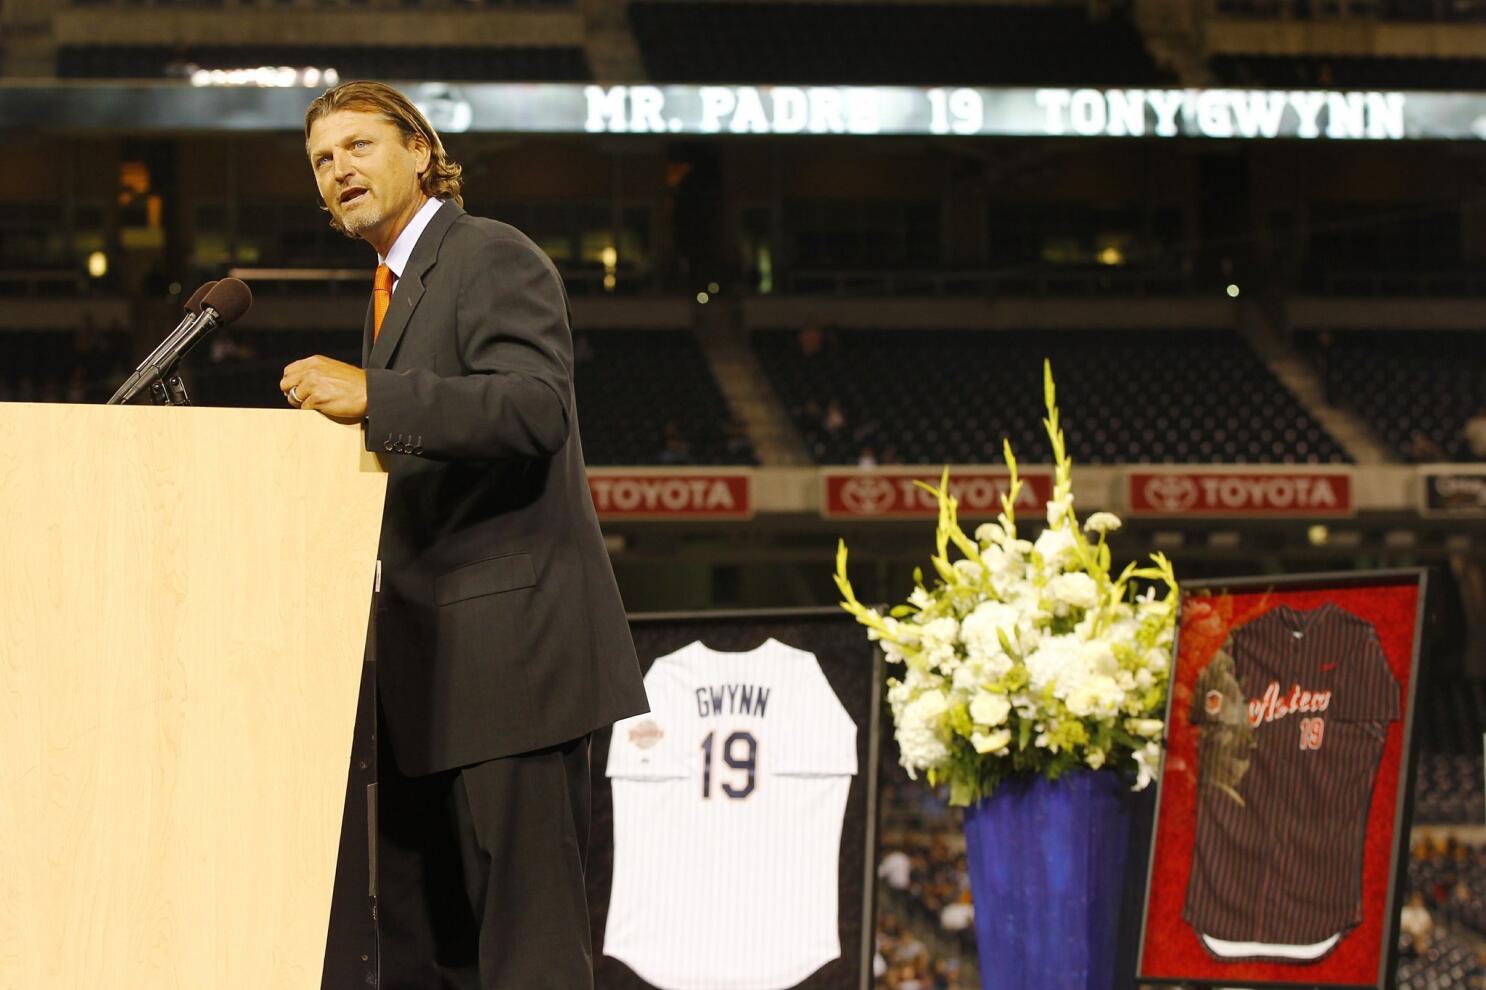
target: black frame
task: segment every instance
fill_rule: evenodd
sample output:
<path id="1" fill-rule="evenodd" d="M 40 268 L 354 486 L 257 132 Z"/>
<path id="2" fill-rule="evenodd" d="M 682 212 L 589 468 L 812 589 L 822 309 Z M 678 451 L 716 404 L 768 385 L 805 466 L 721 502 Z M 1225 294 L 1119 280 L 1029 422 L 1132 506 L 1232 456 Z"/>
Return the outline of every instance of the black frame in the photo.
<path id="1" fill-rule="evenodd" d="M 1414 747 L 1414 717 L 1429 586 L 1427 567 L 1351 572 L 1323 572 L 1290 576 L 1207 579 L 1181 584 L 1183 606 L 1190 592 L 1206 591 L 1217 593 L 1238 590 L 1326 591 L 1416 582 L 1418 587 L 1409 681 L 1404 706 L 1398 790 L 1394 797 L 1394 828 L 1383 931 L 1384 944 L 1375 983 L 1355 984 L 1237 980 L 1253 990 L 1394 990 L 1398 958 L 1396 926 L 1406 881 L 1407 857 L 1400 854 L 1407 849 L 1412 812 L 1417 754 Z M 1155 815 L 1148 858 L 1136 959 L 1136 982 L 1153 986 L 1230 987 L 1236 978 L 1214 980 L 1196 977 L 1149 977 L 1140 973 L 1145 951 L 1151 886 L 1156 866 L 1156 836 L 1161 814 L 1166 754 L 1165 747 L 1156 780 Z M 1181 615 L 1179 611 L 1169 684 L 1174 684 L 1180 648 Z M 1165 722 L 1170 727 L 1175 693 L 1168 691 Z"/>
<path id="2" fill-rule="evenodd" d="M 861 906 L 862 930 L 858 952 L 859 990 L 872 990 L 874 985 L 873 962 L 875 951 L 876 873 L 880 811 L 879 787 L 883 694 L 886 673 L 883 653 L 862 632 L 860 640 L 864 661 L 871 654 L 871 694 L 867 724 L 858 726 L 859 734 L 865 730 L 867 753 L 865 765 L 859 765 L 858 778 L 864 777 L 866 817 L 862 869 L 863 901 Z M 699 612 L 658 612 L 629 614 L 628 620 L 632 629 L 664 624 L 697 627 L 695 639 L 704 639 L 707 626 L 724 623 L 832 622 L 855 626 L 855 619 L 839 608 L 827 607 L 721 610 Z M 800 986 L 810 987 L 813 975 Z M 595 945 L 595 960 L 600 953 Z M 596 779 L 603 770 L 595 770 Z M 843 958 L 848 953 L 843 944 Z"/>

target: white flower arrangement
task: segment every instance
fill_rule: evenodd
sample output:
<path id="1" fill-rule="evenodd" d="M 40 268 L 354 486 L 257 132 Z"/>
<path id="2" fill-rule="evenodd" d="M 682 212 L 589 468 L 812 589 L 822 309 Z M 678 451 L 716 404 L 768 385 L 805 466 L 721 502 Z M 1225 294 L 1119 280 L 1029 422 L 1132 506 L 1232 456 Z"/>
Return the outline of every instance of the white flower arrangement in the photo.
<path id="1" fill-rule="evenodd" d="M 838 547 L 836 581 L 846 608 L 866 627 L 890 663 L 904 665 L 904 674 L 888 680 L 888 695 L 903 765 L 913 778 L 922 770 L 931 784 L 949 783 L 951 804 L 967 806 L 990 794 L 1000 781 L 1011 774 L 1036 773 L 1055 779 L 1069 770 L 1110 768 L 1130 773 L 1137 791 L 1148 785 L 1158 767 L 1165 726 L 1163 722 L 1179 587 L 1170 561 L 1158 552 L 1144 569 L 1132 563 L 1115 577 L 1107 537 L 1122 525 L 1114 514 L 1099 511 L 1079 525 L 1050 364 L 1044 364 L 1046 425 L 1056 464 L 1054 492 L 1047 506 L 1047 526 L 1033 543 L 1019 537 L 1013 508 L 1022 483 L 1009 441 L 1003 451 L 1012 479 L 998 521 L 980 526 L 971 538 L 960 526 L 946 468 L 938 488 L 923 484 L 939 501 L 934 587 L 926 587 L 920 570 L 908 600 L 885 615 L 858 602 L 846 573 L 847 551 L 843 540 Z M 1137 581 L 1157 582 L 1138 595 Z M 950 561 L 951 543 L 963 558 Z"/>

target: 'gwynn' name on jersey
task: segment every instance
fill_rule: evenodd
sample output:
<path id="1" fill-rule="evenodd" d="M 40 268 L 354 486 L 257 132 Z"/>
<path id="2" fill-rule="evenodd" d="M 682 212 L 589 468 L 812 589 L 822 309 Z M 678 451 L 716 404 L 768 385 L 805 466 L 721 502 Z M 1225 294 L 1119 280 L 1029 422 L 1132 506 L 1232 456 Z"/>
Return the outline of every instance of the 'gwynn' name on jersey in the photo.
<path id="1" fill-rule="evenodd" d="M 695 688 L 695 694 L 699 717 L 703 718 L 718 715 L 739 715 L 766 716 L 771 688 L 755 684 L 726 683 Z"/>

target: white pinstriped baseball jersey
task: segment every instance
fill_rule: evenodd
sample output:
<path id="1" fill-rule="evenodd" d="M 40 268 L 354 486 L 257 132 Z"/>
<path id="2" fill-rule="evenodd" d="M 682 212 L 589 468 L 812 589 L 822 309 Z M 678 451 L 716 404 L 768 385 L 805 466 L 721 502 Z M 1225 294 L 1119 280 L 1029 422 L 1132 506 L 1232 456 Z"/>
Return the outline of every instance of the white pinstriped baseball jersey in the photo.
<path id="1" fill-rule="evenodd" d="M 614 876 L 603 950 L 661 990 L 781 990 L 794 986 L 840 954 L 837 899 L 840 838 L 851 777 L 857 773 L 856 726 L 829 685 L 814 655 L 771 639 L 752 651 L 723 654 L 696 642 L 656 661 L 644 679 L 652 711 L 615 724 L 607 766 L 613 793 L 615 849 Z"/>

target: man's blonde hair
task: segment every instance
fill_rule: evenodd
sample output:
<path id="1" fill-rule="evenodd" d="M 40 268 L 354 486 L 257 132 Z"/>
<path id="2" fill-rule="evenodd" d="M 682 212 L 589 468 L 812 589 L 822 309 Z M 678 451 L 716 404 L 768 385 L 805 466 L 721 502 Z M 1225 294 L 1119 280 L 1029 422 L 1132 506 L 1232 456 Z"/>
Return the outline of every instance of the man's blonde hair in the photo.
<path id="1" fill-rule="evenodd" d="M 448 158 L 439 136 L 427 119 L 409 99 L 391 86 L 374 81 L 353 81 L 338 85 L 319 96 L 308 106 L 305 117 L 306 152 L 308 156 L 310 130 L 317 120 L 332 113 L 345 110 L 375 114 L 397 127 L 407 142 L 416 136 L 423 138 L 430 150 L 429 167 L 419 176 L 420 186 L 425 195 L 441 199 L 451 199 L 462 207 L 462 166 Z M 332 216 L 331 226 L 341 232 L 346 232 Z M 322 209 L 329 213 L 329 207 L 322 204 Z"/>

